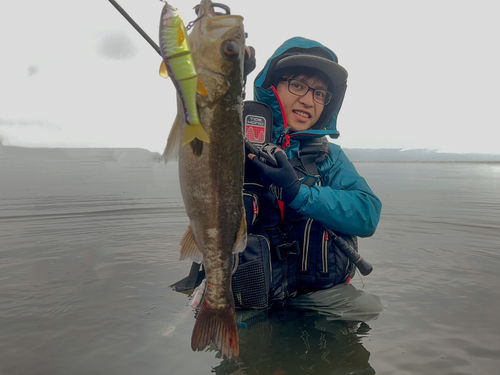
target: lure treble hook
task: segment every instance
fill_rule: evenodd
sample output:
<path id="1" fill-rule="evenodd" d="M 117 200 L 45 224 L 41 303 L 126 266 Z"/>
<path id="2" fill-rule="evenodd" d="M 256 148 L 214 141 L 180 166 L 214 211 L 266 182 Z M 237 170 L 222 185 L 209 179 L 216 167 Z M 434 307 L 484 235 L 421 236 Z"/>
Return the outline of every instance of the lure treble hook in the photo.
<path id="1" fill-rule="evenodd" d="M 226 5 L 221 3 L 212 3 L 211 8 L 213 8 L 216 16 L 229 15 L 231 14 L 230 8 Z M 190 23 L 186 26 L 186 30 L 190 30 L 194 25 L 194 24 L 207 14 L 207 10 L 200 5 L 202 4 L 198 4 L 193 8 L 198 16 L 194 21 L 188 22 Z M 223 12 L 217 12 L 214 8 L 219 8 L 223 10 Z M 201 14 L 200 13 L 201 10 L 203 10 Z"/>

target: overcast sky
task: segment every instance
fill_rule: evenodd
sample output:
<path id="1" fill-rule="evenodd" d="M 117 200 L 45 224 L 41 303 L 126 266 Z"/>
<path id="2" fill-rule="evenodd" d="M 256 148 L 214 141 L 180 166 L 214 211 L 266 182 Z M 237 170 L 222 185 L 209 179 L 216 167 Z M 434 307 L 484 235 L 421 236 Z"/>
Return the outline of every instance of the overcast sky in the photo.
<path id="1" fill-rule="evenodd" d="M 249 44 L 257 50 L 257 69 L 248 77 L 247 98 L 251 99 L 253 80 L 274 50 L 286 39 L 297 35 L 316 39 L 332 49 L 349 73 L 348 88 L 338 124 L 341 137 L 335 142 L 346 148 L 426 148 L 452 152 L 500 153 L 499 137 L 500 121 L 500 38 L 499 6 L 497 1 L 423 0 L 416 1 L 336 0 L 281 1 L 271 0 L 225 0 L 232 12 L 243 16 Z M 170 81 L 158 76 L 160 57 L 124 19 L 107 0 L 70 1 L 66 0 L 1 0 L 0 6 L 0 140 L 6 145 L 46 147 L 137 147 L 159 152 L 163 150 L 175 113 L 175 89 Z M 163 4 L 157 0 L 117 0 L 120 4 L 156 42 L 160 15 Z M 193 8 L 198 1 L 179 0 L 169 2 L 177 7 L 186 24 L 195 18 Z"/>

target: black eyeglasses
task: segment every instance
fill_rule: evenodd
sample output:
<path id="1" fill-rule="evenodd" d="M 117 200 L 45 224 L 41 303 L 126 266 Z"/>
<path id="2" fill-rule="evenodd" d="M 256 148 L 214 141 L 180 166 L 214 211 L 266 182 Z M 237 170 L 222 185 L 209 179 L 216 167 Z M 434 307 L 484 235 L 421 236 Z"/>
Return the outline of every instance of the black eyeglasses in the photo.
<path id="1" fill-rule="evenodd" d="M 311 87 L 306 83 L 299 80 L 290 78 L 286 79 L 287 78 L 283 78 L 279 80 L 288 82 L 288 88 L 289 92 L 293 94 L 301 97 L 306 95 L 309 91 L 313 91 L 313 100 L 317 103 L 323 105 L 328 105 L 332 98 L 333 94 L 323 89 L 315 89 Z"/>

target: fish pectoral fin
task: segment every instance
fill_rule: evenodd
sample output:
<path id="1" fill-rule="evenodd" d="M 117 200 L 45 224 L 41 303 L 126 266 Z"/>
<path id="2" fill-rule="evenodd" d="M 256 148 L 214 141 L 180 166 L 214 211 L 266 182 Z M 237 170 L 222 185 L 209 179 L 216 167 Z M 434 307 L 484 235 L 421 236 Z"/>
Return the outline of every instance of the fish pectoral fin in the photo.
<path id="1" fill-rule="evenodd" d="M 243 206 L 242 209 L 242 218 L 240 228 L 237 234 L 236 241 L 233 250 L 233 254 L 237 254 L 242 252 L 246 249 L 247 241 L 247 226 L 246 221 L 245 210 Z"/>
<path id="2" fill-rule="evenodd" d="M 197 139 L 205 143 L 210 143 L 208 136 L 203 128 L 200 124 L 196 125 L 186 125 L 185 127 L 183 136 L 181 144 L 183 146 L 191 142 L 195 139 Z"/>
<path id="3" fill-rule="evenodd" d="M 167 143 L 165 149 L 163 153 L 162 158 L 165 162 L 165 163 L 169 160 L 177 158 L 179 150 L 179 146 L 181 135 L 181 127 L 178 114 L 175 119 L 168 137 Z"/>
<path id="4" fill-rule="evenodd" d="M 159 71 L 159 75 L 164 78 L 169 78 L 169 74 L 165 63 L 166 62 L 162 61 Z"/>
<path id="5" fill-rule="evenodd" d="M 203 255 L 199 249 L 196 243 L 191 227 L 188 228 L 181 241 L 180 260 L 191 259 L 200 264 L 203 260 Z"/>
<path id="6" fill-rule="evenodd" d="M 208 94 L 208 93 L 205 88 L 203 84 L 199 78 L 197 81 L 197 87 L 196 92 L 201 95 L 203 96 L 207 96 Z"/>

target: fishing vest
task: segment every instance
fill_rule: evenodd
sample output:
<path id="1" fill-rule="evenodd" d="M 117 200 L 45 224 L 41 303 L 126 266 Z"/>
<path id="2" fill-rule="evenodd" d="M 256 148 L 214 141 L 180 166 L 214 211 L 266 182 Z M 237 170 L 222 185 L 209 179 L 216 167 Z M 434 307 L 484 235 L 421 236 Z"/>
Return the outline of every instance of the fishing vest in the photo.
<path id="1" fill-rule="evenodd" d="M 238 266 L 232 277 L 232 288 L 236 307 L 242 309 L 263 309 L 274 303 L 283 303 L 286 299 L 305 293 L 330 288 L 338 284 L 347 282 L 354 276 L 355 266 L 333 242 L 324 226 L 315 220 L 305 217 L 287 206 L 281 211 L 276 197 L 265 189 L 251 163 L 247 161 L 243 196 L 245 205 L 248 234 L 247 249 L 238 255 Z M 303 141 L 295 159 L 289 160 L 302 183 L 309 187 L 323 184 L 317 165 L 328 157 L 328 141 L 324 137 Z M 336 232 L 357 251 L 357 236 L 346 235 Z"/>

